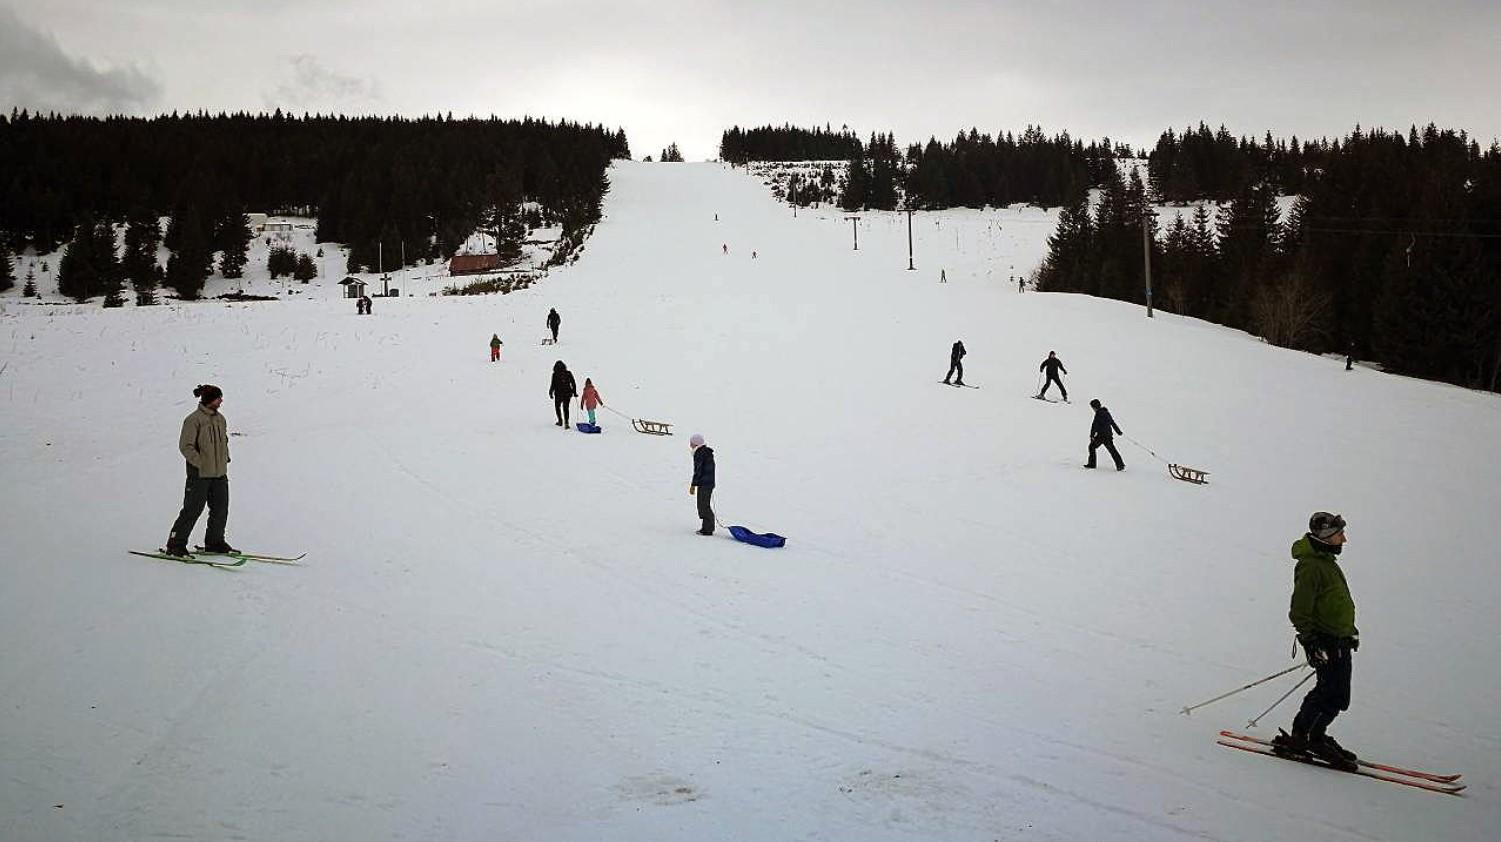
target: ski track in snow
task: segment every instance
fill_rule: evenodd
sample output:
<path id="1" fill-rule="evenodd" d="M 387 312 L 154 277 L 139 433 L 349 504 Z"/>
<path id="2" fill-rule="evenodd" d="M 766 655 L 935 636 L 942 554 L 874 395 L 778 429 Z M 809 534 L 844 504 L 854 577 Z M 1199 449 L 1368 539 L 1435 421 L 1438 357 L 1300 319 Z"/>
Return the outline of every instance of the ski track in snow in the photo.
<path id="1" fill-rule="evenodd" d="M 1 839 L 717 839 L 1482 840 L 1501 824 L 1493 718 L 1479 701 L 1501 695 L 1492 559 L 1501 524 L 1490 511 L 1501 477 L 1501 399 L 1268 347 L 1241 333 L 1111 301 L 1017 292 L 1008 278 L 1036 266 L 1057 213 L 1023 208 L 919 214 L 914 223 L 918 272 L 906 272 L 906 217 L 864 213 L 857 252 L 842 213 L 778 206 L 757 180 L 722 166 L 617 164 L 603 220 L 579 263 L 507 297 L 377 299 L 375 316 L 358 318 L 324 278 L 283 302 L 173 304 L 144 309 L 33 305 L 0 295 L 0 525 Z M 1342 510 L 1352 524 L 1346 566 L 1363 628 L 1352 706 L 1334 730 L 1371 758 L 1464 773 L 1472 788 L 1459 800 L 1220 749 L 1215 732 L 1242 725 L 1286 688 L 1270 684 L 1183 718 L 1178 709 L 1287 664 L 1288 547 L 1314 508 Z M 195 382 L 222 384 L 232 434 L 230 540 L 251 551 L 309 551 L 304 563 L 215 570 L 124 555 L 161 544 L 182 493 L 175 435 Z M 605 410 L 602 435 L 557 434 L 545 388 L 553 359 L 597 383 L 610 409 L 674 424 L 674 437 L 643 436 Z M 721 520 L 790 537 L 776 552 L 695 534 L 687 436 L 701 430 L 717 452 Z M 1140 446 L 1120 439 L 1128 471 L 1081 471 L 1091 397 L 1099 395 Z M 1065 361 L 1073 404 L 1034 402 L 1038 362 L 1054 348 Z M 981 390 L 935 389 L 955 337 Z M 1208 487 L 1176 483 L 1144 448 L 1213 472 Z M 564 316 L 559 346 L 536 345 L 550 306 Z M 1296 697 L 1264 720 L 1269 731 L 1291 719 Z M 492 332 L 505 340 L 504 363 L 487 362 Z M 251 265 L 248 290 L 274 289 Z"/>

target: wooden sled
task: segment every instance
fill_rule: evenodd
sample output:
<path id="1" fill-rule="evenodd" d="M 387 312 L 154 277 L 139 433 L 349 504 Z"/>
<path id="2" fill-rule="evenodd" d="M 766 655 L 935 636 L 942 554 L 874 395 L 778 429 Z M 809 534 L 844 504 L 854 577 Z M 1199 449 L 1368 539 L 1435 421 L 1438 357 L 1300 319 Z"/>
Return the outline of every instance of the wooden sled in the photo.
<path id="1" fill-rule="evenodd" d="M 1175 464 L 1169 464 L 1168 468 L 1171 475 L 1176 479 L 1195 484 L 1207 484 L 1207 480 L 1208 472 Z"/>
<path id="2" fill-rule="evenodd" d="M 672 435 L 670 423 L 652 421 L 640 419 L 631 419 L 631 423 L 634 429 L 639 433 L 655 435 Z"/>

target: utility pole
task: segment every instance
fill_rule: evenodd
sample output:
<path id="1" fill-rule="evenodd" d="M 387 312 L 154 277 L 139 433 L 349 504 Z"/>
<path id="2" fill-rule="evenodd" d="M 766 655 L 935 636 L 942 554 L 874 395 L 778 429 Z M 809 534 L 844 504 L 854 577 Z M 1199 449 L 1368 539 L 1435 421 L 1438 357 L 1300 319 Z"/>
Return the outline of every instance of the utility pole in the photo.
<path id="1" fill-rule="evenodd" d="M 860 218 L 859 216 L 846 216 L 845 218 L 852 222 L 852 229 L 854 237 L 854 250 L 858 250 L 858 222 Z"/>
<path id="2" fill-rule="evenodd" d="M 1144 271 L 1147 314 L 1149 318 L 1153 318 L 1151 271 L 1150 257 L 1151 247 L 1150 222 L 1150 208 L 1143 207 L 1142 225 L 1144 256 Z"/>
<path id="3" fill-rule="evenodd" d="M 912 224 L 912 219 L 913 211 L 909 204 L 906 209 L 907 219 L 907 226 L 909 253 L 909 263 L 908 270 L 914 270 L 915 266 L 913 260 L 913 247 Z"/>

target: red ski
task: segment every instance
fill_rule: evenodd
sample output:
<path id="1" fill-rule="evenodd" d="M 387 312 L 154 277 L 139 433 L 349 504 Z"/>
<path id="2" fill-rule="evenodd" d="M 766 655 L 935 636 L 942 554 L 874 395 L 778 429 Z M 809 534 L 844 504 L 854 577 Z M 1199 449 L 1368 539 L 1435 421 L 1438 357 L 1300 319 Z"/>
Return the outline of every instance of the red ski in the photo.
<path id="1" fill-rule="evenodd" d="M 1406 768 L 1363 760 L 1357 760 L 1358 765 L 1372 769 L 1423 779 L 1439 783 L 1452 783 L 1462 777 L 1461 773 L 1451 774 L 1442 774 Z M 1273 742 L 1267 739 L 1225 730 L 1221 730 L 1219 736 L 1258 744 L 1271 747 Z"/>
<path id="2" fill-rule="evenodd" d="M 1443 783 L 1417 778 L 1412 778 L 1361 767 L 1349 773 L 1387 782 L 1444 794 L 1460 795 L 1467 785 L 1455 783 Z M 1273 758 L 1289 760 L 1341 772 L 1324 762 L 1312 757 L 1305 758 L 1286 756 L 1278 754 L 1268 747 L 1255 742 L 1249 743 L 1231 739 L 1222 738 L 1216 741 L 1219 745 Z"/>

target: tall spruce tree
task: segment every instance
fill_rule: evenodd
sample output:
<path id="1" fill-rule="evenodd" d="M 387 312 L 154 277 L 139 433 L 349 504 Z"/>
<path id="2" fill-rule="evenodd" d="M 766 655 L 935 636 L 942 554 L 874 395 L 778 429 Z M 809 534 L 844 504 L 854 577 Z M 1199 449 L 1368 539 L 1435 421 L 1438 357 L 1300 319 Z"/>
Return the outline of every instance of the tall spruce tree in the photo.
<path id="1" fill-rule="evenodd" d="M 302 253 L 297 256 L 293 273 L 293 277 L 297 280 L 303 283 L 307 283 L 316 278 L 318 273 L 316 265 L 312 257 L 305 253 Z"/>
<path id="2" fill-rule="evenodd" d="M 176 291 L 182 300 L 195 300 L 200 297 L 211 269 L 212 257 L 211 245 L 202 220 L 195 207 L 187 207 L 174 217 L 172 226 L 177 244 L 166 266 L 164 285 Z"/>
<path id="3" fill-rule="evenodd" d="M 216 220 L 214 236 L 213 249 L 221 253 L 220 262 L 220 272 L 226 278 L 237 279 L 242 277 L 248 257 L 248 249 L 253 236 L 248 224 L 247 218 L 242 208 L 236 207 L 225 212 Z"/>
<path id="4" fill-rule="evenodd" d="M 156 304 L 156 289 L 161 284 L 162 273 L 158 258 L 161 235 L 160 222 L 154 213 L 138 207 L 129 214 L 124 239 L 124 254 L 121 261 L 121 270 L 135 292 L 137 306 Z"/>
<path id="5" fill-rule="evenodd" d="M 0 293 L 13 288 L 15 284 L 15 277 L 13 259 L 6 239 L 0 235 Z"/>
<path id="6" fill-rule="evenodd" d="M 102 291 L 98 272 L 94 266 L 93 249 L 97 241 L 95 234 L 96 222 L 92 216 L 87 216 L 76 227 L 73 237 L 66 246 L 66 250 L 59 261 L 57 286 L 59 294 L 66 295 L 81 304 Z"/>
<path id="7" fill-rule="evenodd" d="M 863 149 L 857 149 L 849 162 L 845 183 L 840 198 L 840 205 L 843 210 L 852 212 L 864 209 L 867 205 L 868 190 L 870 179 L 868 167 Z"/>
<path id="8" fill-rule="evenodd" d="M 104 297 L 103 306 L 108 307 L 120 307 L 123 303 L 122 293 L 124 278 L 117 252 L 117 237 L 113 222 L 108 219 L 99 219 L 94 228 L 94 242 L 91 248 L 91 254 L 98 277 L 99 291 Z"/>

